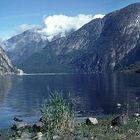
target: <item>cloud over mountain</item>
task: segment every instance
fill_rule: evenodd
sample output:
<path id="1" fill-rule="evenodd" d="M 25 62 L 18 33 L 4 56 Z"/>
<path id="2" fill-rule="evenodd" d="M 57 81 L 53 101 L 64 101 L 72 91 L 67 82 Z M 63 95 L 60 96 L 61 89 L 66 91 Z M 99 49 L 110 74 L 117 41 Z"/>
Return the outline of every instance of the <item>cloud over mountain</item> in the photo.
<path id="1" fill-rule="evenodd" d="M 35 31 L 46 36 L 49 41 L 51 41 L 53 37 L 59 35 L 61 37 L 63 37 L 67 35 L 70 31 L 74 31 L 78 29 L 84 25 L 85 24 L 96 18 L 102 18 L 105 16 L 101 14 L 91 15 L 80 14 L 76 16 L 59 15 L 55 15 L 49 16 L 43 18 L 43 25 L 27 24 L 22 24 L 15 28 L 15 29 L 11 34 L 10 36 L 14 36 L 23 32 L 30 29 L 38 29 L 33 31 Z"/>
<path id="2" fill-rule="evenodd" d="M 16 29 L 17 33 L 20 33 L 30 29 L 40 27 L 37 25 L 32 25 L 26 24 L 23 24 L 19 25 Z"/>
<path id="3" fill-rule="evenodd" d="M 72 30 L 76 30 L 78 29 L 85 24 L 92 20 L 96 18 L 102 18 L 105 16 L 100 14 L 96 15 L 89 15 L 79 14 L 81 15 L 74 16 L 58 15 L 49 16 L 44 18 L 44 29 L 43 27 L 42 32 L 46 33 L 48 37 L 49 41 L 50 40 L 55 36 L 59 34 L 62 37 L 66 35 L 66 33 L 71 31 Z"/>

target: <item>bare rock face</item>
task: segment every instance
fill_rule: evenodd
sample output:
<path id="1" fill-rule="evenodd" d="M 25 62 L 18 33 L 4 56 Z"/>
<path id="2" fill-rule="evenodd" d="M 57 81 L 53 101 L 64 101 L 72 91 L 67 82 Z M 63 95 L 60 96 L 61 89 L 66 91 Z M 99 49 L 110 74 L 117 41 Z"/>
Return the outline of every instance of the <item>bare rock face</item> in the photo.
<path id="1" fill-rule="evenodd" d="M 111 122 L 111 125 L 114 126 L 118 126 L 127 124 L 128 120 L 128 116 L 124 114 L 119 116 L 118 116 L 114 118 Z"/>
<path id="2" fill-rule="evenodd" d="M 44 35 L 40 33 L 39 34 L 40 29 L 31 29 L 26 31 L 25 31 L 22 33 L 12 37 L 11 38 L 7 40 L 2 43 L 4 49 L 9 56 L 13 63 L 17 65 L 21 63 L 34 53 L 39 51 L 43 48 L 45 47 L 45 46 L 48 42 L 47 37 Z"/>
<path id="3" fill-rule="evenodd" d="M 16 67 L 14 67 L 9 58 L 6 54 L 4 50 L 0 47 L 0 75 L 4 74 L 8 74 L 17 73 L 17 71 Z"/>

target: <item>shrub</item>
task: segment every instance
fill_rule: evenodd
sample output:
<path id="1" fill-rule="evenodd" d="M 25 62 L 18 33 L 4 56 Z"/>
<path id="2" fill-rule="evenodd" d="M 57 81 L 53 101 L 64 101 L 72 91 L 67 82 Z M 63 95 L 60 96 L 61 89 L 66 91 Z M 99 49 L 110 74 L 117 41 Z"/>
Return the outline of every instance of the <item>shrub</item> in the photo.
<path id="1" fill-rule="evenodd" d="M 59 135 L 67 131 L 70 131 L 74 129 L 74 112 L 73 105 L 69 104 L 71 103 L 66 103 L 63 98 L 61 93 L 55 92 L 53 93 L 51 93 L 49 98 L 45 100 L 45 101 L 41 108 L 42 118 L 44 126 L 44 131 L 51 137 L 56 134 Z"/>

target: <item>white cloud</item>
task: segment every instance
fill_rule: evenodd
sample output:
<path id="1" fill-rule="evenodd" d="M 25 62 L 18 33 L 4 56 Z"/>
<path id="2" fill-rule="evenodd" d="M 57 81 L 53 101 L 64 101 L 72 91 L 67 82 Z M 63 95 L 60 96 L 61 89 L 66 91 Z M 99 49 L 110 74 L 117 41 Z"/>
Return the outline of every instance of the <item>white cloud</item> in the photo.
<path id="1" fill-rule="evenodd" d="M 95 14 L 93 19 L 99 18 L 103 18 L 105 15 L 100 14 L 96 14 L 96 16 Z"/>
<path id="2" fill-rule="evenodd" d="M 43 27 L 41 24 L 40 26 L 38 25 L 23 24 L 19 25 L 16 29 L 10 32 L 9 31 L 9 36 L 7 32 L 5 36 L 5 38 L 4 35 L 1 35 L 0 36 L 3 36 L 5 39 L 10 38 L 10 37 L 18 34 L 30 29 L 35 29 L 37 28 L 41 30 L 38 30 L 38 33 L 40 33 L 44 35 L 47 35 L 47 37 L 51 42 L 51 40 L 54 36 L 59 35 L 62 37 L 66 35 L 69 31 L 76 30 L 83 26 L 85 24 L 96 18 L 102 18 L 105 16 L 101 14 L 93 15 L 87 15 L 81 14 L 76 16 L 57 15 L 48 16 L 43 18 L 43 23 L 44 23 Z"/>
<path id="3" fill-rule="evenodd" d="M 19 25 L 16 29 L 16 32 L 19 33 L 23 32 L 30 29 L 40 27 L 37 25 L 33 25 L 25 24 L 21 24 L 23 25 Z"/>
<path id="4" fill-rule="evenodd" d="M 96 18 L 103 18 L 104 15 L 99 14 L 97 15 L 86 15 L 82 14 L 80 15 L 74 16 L 58 15 L 49 16 L 45 18 L 44 19 L 44 29 L 43 27 L 42 32 L 46 33 L 48 37 L 49 41 L 50 40 L 55 36 L 59 34 L 62 36 L 60 37 L 65 36 L 66 33 L 72 30 L 76 30 L 83 26 L 85 24 Z"/>

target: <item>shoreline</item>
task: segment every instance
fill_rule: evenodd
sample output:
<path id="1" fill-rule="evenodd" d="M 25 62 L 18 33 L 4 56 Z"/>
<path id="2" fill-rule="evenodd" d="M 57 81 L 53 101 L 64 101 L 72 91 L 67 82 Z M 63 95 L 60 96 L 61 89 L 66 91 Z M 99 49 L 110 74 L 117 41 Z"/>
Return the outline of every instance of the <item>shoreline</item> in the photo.
<path id="1" fill-rule="evenodd" d="M 127 123 L 128 124 L 123 124 L 116 126 L 111 127 L 111 121 L 113 118 L 113 116 L 109 116 L 111 115 L 105 117 L 99 118 L 97 118 L 97 121 L 94 125 L 94 121 L 93 124 L 89 122 L 89 124 L 88 125 L 86 120 L 85 122 L 85 119 L 87 119 L 87 117 L 82 118 L 84 119 L 84 123 L 79 121 L 79 123 L 76 119 L 76 123 L 79 124 L 76 129 L 77 134 L 82 133 L 82 131 L 85 131 L 83 132 L 88 134 L 83 137 L 86 138 L 89 140 L 88 138 L 92 135 L 92 137 L 101 138 L 100 136 L 104 137 L 104 140 L 116 140 L 115 138 L 119 139 L 121 136 L 121 140 L 126 140 L 126 139 L 130 134 L 132 135 L 131 138 L 140 138 L 140 124 L 139 126 L 140 121 L 140 117 L 134 117 L 130 119 Z M 45 136 L 43 131 L 37 131 L 31 130 L 31 129 L 27 127 L 26 129 L 22 128 L 18 130 L 14 131 L 10 128 L 0 128 L 0 140 L 1 138 L 4 140 L 12 140 L 10 139 L 14 138 L 14 140 L 20 139 L 19 136 L 21 135 L 22 138 L 26 139 L 31 136 L 32 133 L 33 137 L 38 136 L 38 134 L 41 134 L 43 138 Z M 57 140 L 61 140 L 60 137 L 61 136 L 57 136 L 60 138 Z M 29 140 L 35 139 L 33 138 L 29 138 Z M 80 130 L 79 130 L 79 127 L 84 130 Z M 127 139 L 128 140 L 133 140 L 131 139 Z M 114 139 L 110 139 L 113 138 L 114 137 Z M 17 134 L 20 133 L 22 134 Z M 45 139 L 40 139 L 43 140 Z M 53 139 L 56 140 L 58 139 Z M 132 134 L 131 132 L 132 130 Z"/>

